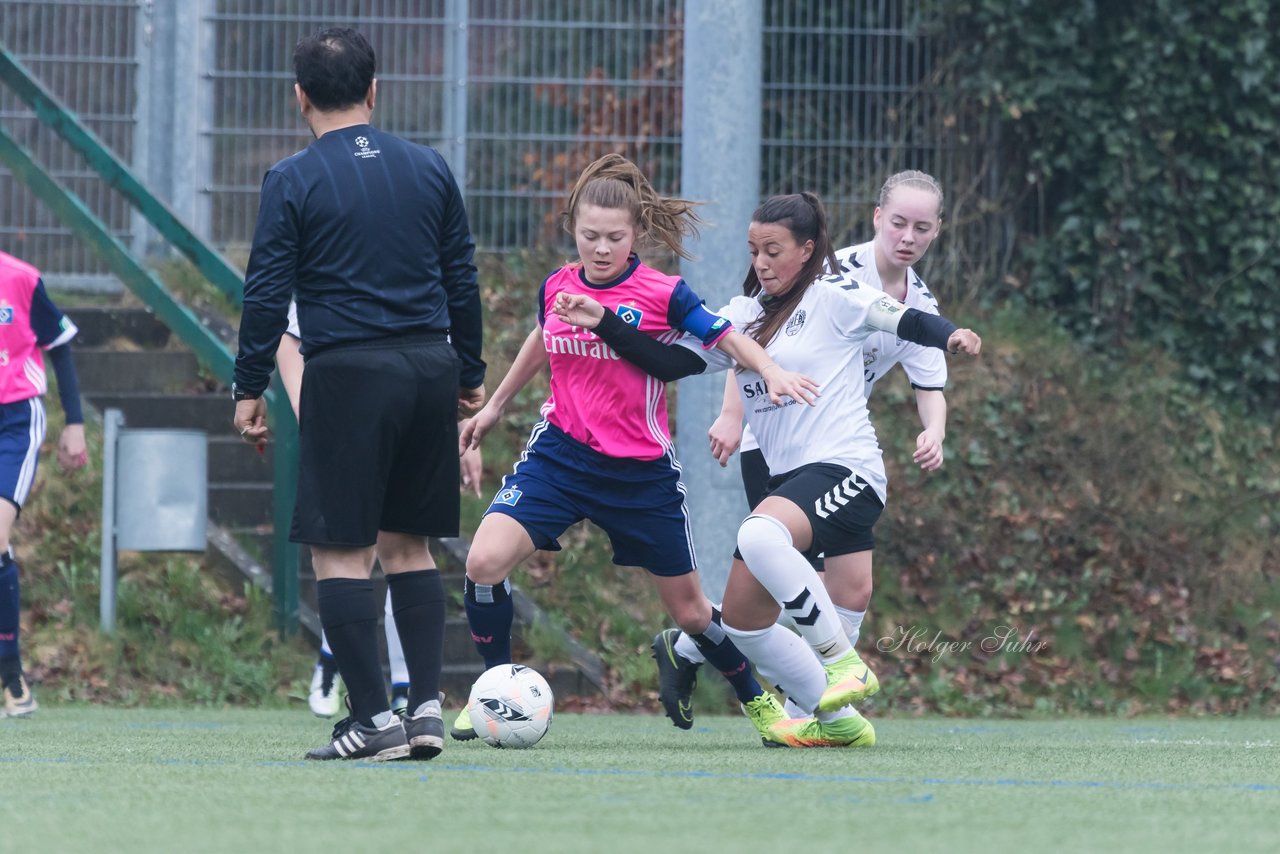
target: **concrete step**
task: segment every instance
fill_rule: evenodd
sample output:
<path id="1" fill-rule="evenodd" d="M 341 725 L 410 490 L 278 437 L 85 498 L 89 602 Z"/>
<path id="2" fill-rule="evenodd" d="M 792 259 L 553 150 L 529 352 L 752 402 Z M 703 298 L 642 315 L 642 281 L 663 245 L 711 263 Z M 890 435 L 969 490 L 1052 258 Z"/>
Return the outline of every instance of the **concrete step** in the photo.
<path id="1" fill-rule="evenodd" d="M 208 507 L 209 517 L 218 524 L 229 527 L 242 527 L 272 524 L 272 485 L 268 482 L 212 482 L 208 483 Z M 266 562 L 270 562 L 270 545 L 263 555 Z"/>
<path id="2" fill-rule="evenodd" d="M 234 434 L 234 429 L 229 436 L 210 436 L 208 440 L 209 468 L 210 478 L 222 481 L 271 482 L 273 475 L 273 463 L 274 443 L 268 443 L 262 454 Z"/>
<path id="3" fill-rule="evenodd" d="M 147 309 L 106 306 L 67 307 L 63 310 L 79 328 L 73 347 L 95 348 L 108 346 L 113 343 L 127 342 L 141 348 L 158 349 L 167 345 L 171 337 L 171 331 Z"/>
<path id="4" fill-rule="evenodd" d="M 140 392 L 94 393 L 85 391 L 85 395 L 95 407 L 102 411 L 112 407 L 124 411 L 127 428 L 160 428 L 204 430 L 210 435 L 237 438 L 232 422 L 234 405 L 227 393 L 171 394 Z"/>
<path id="5" fill-rule="evenodd" d="M 168 392 L 206 391 L 205 383 L 200 375 L 198 362 L 192 353 L 177 351 L 125 351 L 94 348 L 81 348 L 72 346 L 80 387 L 86 395 L 120 392 Z"/>

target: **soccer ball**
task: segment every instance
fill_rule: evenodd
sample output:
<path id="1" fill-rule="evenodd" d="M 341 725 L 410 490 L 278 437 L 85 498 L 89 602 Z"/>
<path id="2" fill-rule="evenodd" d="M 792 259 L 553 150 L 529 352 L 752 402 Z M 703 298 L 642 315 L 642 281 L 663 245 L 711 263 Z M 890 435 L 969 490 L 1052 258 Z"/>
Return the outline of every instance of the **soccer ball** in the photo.
<path id="1" fill-rule="evenodd" d="M 478 736 L 492 747 L 520 749 L 531 747 L 545 735 L 551 723 L 554 699 L 551 689 L 545 679 L 533 669 L 517 664 L 504 664 L 489 669 L 479 677 L 471 689 L 468 706 L 470 720 Z"/>

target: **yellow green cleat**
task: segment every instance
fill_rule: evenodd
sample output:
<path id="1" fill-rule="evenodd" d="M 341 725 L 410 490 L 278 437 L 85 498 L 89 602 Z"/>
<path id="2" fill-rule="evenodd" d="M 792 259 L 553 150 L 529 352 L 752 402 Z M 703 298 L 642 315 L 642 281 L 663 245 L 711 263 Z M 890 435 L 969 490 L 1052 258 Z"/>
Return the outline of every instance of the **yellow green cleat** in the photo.
<path id="1" fill-rule="evenodd" d="M 450 729 L 450 735 L 454 740 L 463 741 L 474 740 L 477 736 L 469 716 L 469 706 L 464 706 L 455 719 Z"/>
<path id="2" fill-rule="evenodd" d="M 879 689 L 879 681 L 854 649 L 850 649 L 843 657 L 824 665 L 827 677 L 827 687 L 818 704 L 818 711 L 835 711 L 853 703 L 856 703 L 876 693 Z"/>
<path id="3" fill-rule="evenodd" d="M 875 732 L 871 723 L 855 711 L 851 716 L 825 722 L 813 717 L 783 720 L 769 727 L 769 738 L 775 742 L 791 747 L 872 747 L 875 743 Z"/>
<path id="4" fill-rule="evenodd" d="M 775 696 L 767 690 L 740 707 L 757 730 L 765 746 L 776 746 L 775 739 L 771 736 L 770 729 L 773 725 L 787 720 L 787 714 Z"/>

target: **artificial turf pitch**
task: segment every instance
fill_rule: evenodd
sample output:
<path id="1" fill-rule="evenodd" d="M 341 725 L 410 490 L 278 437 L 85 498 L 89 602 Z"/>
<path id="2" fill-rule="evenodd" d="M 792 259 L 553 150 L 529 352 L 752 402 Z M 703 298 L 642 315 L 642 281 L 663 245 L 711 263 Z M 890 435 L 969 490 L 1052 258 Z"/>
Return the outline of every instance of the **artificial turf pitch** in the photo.
<path id="1" fill-rule="evenodd" d="M 0 850 L 13 852 L 206 851 L 266 852 L 411 851 L 593 852 L 872 851 L 1280 851 L 1280 724 L 1266 719 L 1060 719 L 1035 721 L 875 718 L 879 744 L 868 751 L 763 749 L 746 719 L 703 716 L 685 733 L 655 715 L 558 715 L 544 742 L 526 751 L 498 751 L 478 742 L 448 744 L 433 762 L 304 762 L 304 751 L 325 741 L 330 726 L 301 711 L 159 709 L 145 710 L 47 706 L 28 720 L 0 720 Z"/>

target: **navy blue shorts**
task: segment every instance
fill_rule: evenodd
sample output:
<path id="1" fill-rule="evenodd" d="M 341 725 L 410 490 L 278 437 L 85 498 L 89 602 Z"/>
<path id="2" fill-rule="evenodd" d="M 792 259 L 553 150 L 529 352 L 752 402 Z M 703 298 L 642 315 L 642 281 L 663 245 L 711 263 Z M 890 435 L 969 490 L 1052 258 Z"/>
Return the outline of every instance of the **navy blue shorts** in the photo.
<path id="1" fill-rule="evenodd" d="M 608 534 L 613 550 L 613 563 L 626 566 L 639 566 L 658 576 L 684 576 L 697 567 L 684 488 L 680 478 L 680 467 L 671 453 L 652 461 L 615 458 L 603 455 L 575 440 L 545 420 L 534 427 L 525 452 L 506 478 L 486 513 L 504 513 L 522 524 L 537 549 L 559 551 L 558 537 L 569 527 L 586 518 Z"/>
<path id="2" fill-rule="evenodd" d="M 25 501 L 34 482 L 40 448 L 46 434 L 46 417 L 42 400 L 38 396 L 29 399 L 0 405 L 0 496 L 20 509 Z"/>

